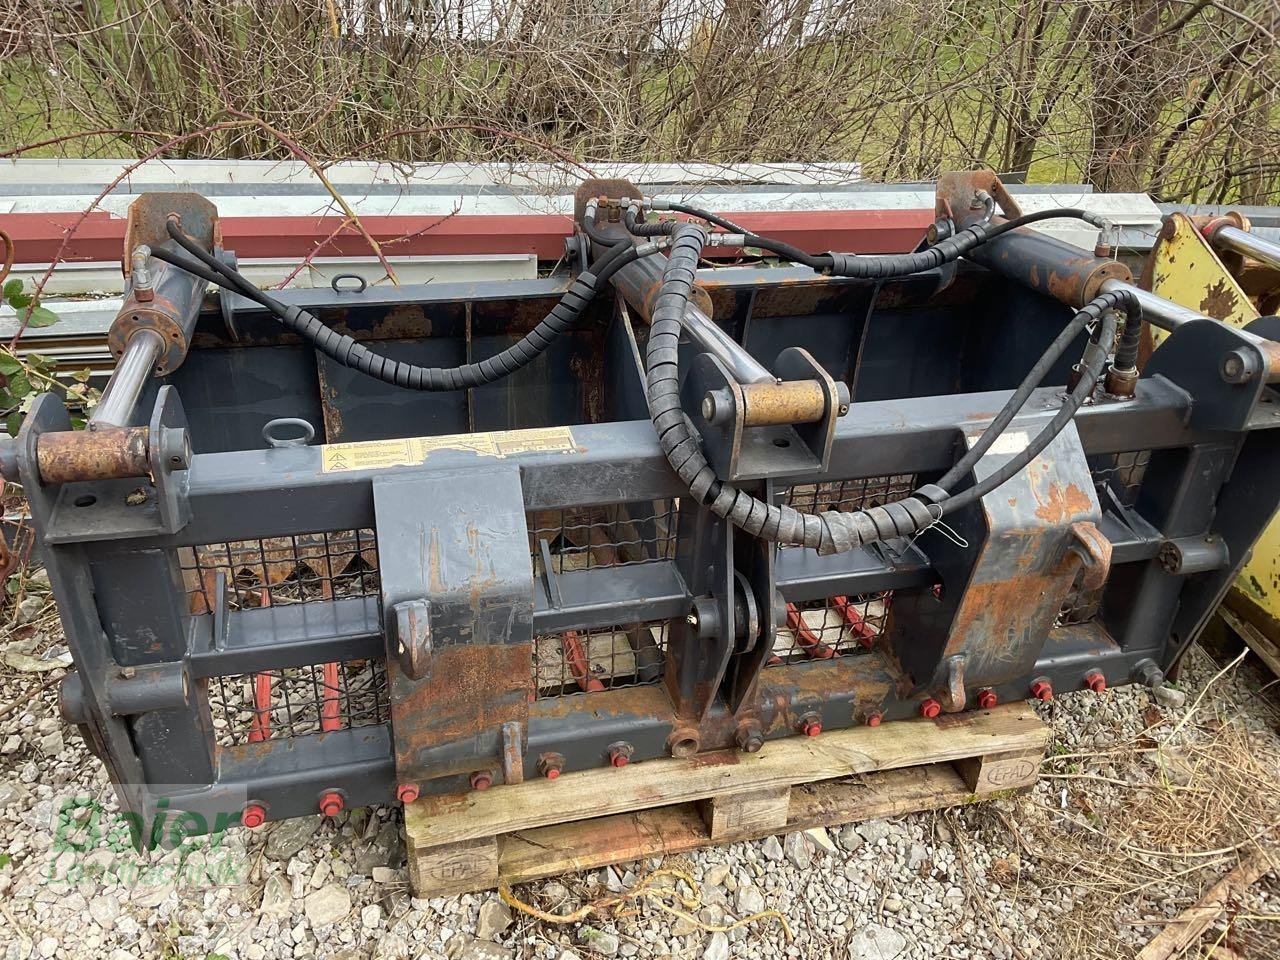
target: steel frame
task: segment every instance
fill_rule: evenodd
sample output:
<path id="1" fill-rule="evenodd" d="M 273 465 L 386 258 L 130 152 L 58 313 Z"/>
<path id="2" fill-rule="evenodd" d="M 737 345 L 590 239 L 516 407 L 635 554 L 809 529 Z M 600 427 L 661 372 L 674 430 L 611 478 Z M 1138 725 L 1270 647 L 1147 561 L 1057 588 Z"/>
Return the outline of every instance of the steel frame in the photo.
<path id="1" fill-rule="evenodd" d="M 1280 498 L 1280 418 L 1274 393 L 1260 384 L 1224 383 L 1214 357 L 1256 347 L 1234 329 L 1187 323 L 1161 345 L 1130 400 L 1097 395 L 1056 449 L 1049 496 L 1076 486 L 1085 502 L 1042 523 L 1031 505 L 1009 511 L 999 490 L 956 522 L 964 547 L 935 532 L 827 558 L 802 549 L 766 550 L 690 503 L 681 503 L 681 547 L 671 560 L 535 576 L 529 558 L 525 516 L 534 511 L 680 498 L 685 493 L 667 466 L 637 394 L 640 350 L 624 308 L 602 318 L 615 359 L 607 422 L 571 422 L 573 451 L 515 453 L 496 462 L 459 449 L 437 448 L 420 464 L 326 472 L 322 447 L 201 451 L 200 411 L 193 411 L 195 453 L 187 468 L 157 479 L 149 499 L 169 506 L 143 522 L 129 501 L 136 479 L 42 484 L 36 451 L 39 435 L 70 427 L 58 397 L 41 397 L 19 437 L 19 464 L 77 670 L 62 691 L 64 710 L 106 762 L 128 808 L 144 811 L 157 800 L 149 784 L 187 784 L 183 806 L 213 814 L 249 797 L 273 819 L 313 813 L 321 796 L 338 793 L 348 806 L 390 801 L 405 782 L 425 792 L 466 790 L 477 770 L 513 782 L 558 755 L 567 771 L 608 763 L 623 743 L 630 761 L 795 735 L 816 718 L 825 729 L 916 715 L 927 698 L 960 710 L 980 687 L 1001 700 L 1022 699 L 1037 678 L 1060 690 L 1079 689 L 1090 672 L 1115 685 L 1171 668 L 1219 601 Z M 790 486 L 866 477 L 940 474 L 1009 396 L 1006 389 L 884 398 L 889 378 L 850 370 L 848 358 L 827 368 L 856 382 L 853 410 L 837 421 L 827 470 L 761 481 L 761 494 L 781 498 Z M 382 596 L 336 597 L 298 605 L 231 609 L 222 581 L 209 613 L 190 612 L 178 552 L 204 544 L 370 528 L 377 532 Z M 216 747 L 206 687 L 211 678 L 314 665 L 386 658 L 390 680 L 392 722 Z M 810 337 L 863 318 L 856 351 L 893 335 L 870 327 L 871 305 L 924 304 L 992 281 L 981 269 L 881 286 L 818 279 L 804 270 L 722 270 L 706 278 L 722 324 L 763 358 L 777 345 L 789 318 L 751 310 L 775 295 L 813 317 Z M 664 682 L 545 699 L 529 698 L 531 636 L 642 621 L 670 623 Z M 863 655 L 763 666 L 785 603 L 884 592 L 900 595 L 882 641 Z M 1086 623 L 1052 626 L 1075 570 L 1058 566 L 1061 529 L 1079 517 L 1095 522 L 1112 549 L 1098 616 Z M 543 281 L 371 291 L 358 305 L 368 310 L 465 304 L 495 316 L 554 294 L 559 282 Z M 246 303 L 231 301 L 229 331 L 216 312 L 202 315 L 193 352 L 285 343 Z M 1024 633 L 1011 638 L 994 619 L 956 622 L 979 563 L 1023 615 Z M 1089 476 L 1112 455 L 1152 450 L 1138 497 L 1131 504 Z M 1030 536 L 1049 537 L 1035 569 L 1054 567 L 1053 588 L 1028 591 L 1018 552 L 979 560 L 984 546 Z M 1162 559 L 1162 546 L 1191 538 L 1221 543 L 1215 559 L 1176 573 Z M 1013 380 L 1035 344 L 1021 341 L 972 382 Z M 1010 430 L 1033 430 L 1058 405 L 1059 387 L 1039 390 Z M 1062 308 L 1011 285 L 1001 287 L 1011 305 L 1056 320 Z M 445 563 L 425 579 L 414 541 L 423 531 L 441 541 Z M 352 295 L 310 290 L 291 295 L 317 309 L 351 307 Z M 492 567 L 479 580 L 459 564 L 478 544 Z M 396 650 L 411 630 L 427 657 L 410 668 Z M 431 626 L 400 619 L 400 605 L 418 601 Z M 929 380 L 924 368 L 904 376 L 904 393 Z M 172 410 L 178 396 L 167 389 L 154 398 L 157 410 Z M 1015 646 L 1020 652 L 1016 670 L 994 665 Z"/>

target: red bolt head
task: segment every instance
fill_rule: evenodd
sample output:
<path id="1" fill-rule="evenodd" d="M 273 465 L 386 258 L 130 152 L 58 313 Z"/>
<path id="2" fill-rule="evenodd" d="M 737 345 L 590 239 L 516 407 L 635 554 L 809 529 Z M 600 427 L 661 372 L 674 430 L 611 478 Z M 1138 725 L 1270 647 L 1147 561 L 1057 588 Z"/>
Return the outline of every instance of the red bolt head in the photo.
<path id="1" fill-rule="evenodd" d="M 334 791 L 329 791 L 322 795 L 319 802 L 319 810 L 321 814 L 327 817 L 333 817 L 340 813 L 344 808 L 344 801 L 341 795 Z"/>
<path id="2" fill-rule="evenodd" d="M 261 804 L 252 803 L 245 806 L 242 812 L 241 819 L 242 825 L 247 828 L 251 829 L 259 827 L 265 822 L 266 816 L 265 808 Z"/>
<path id="3" fill-rule="evenodd" d="M 939 702 L 932 698 L 927 698 L 921 703 L 920 710 L 921 715 L 926 718 L 935 718 L 941 713 L 941 706 Z"/>
<path id="4" fill-rule="evenodd" d="M 1100 693 L 1106 690 L 1106 682 L 1105 678 L 1101 672 L 1096 670 L 1088 673 L 1084 679 L 1084 683 L 1087 688 L 1095 692 Z"/>
<path id="5" fill-rule="evenodd" d="M 1042 701 L 1049 701 L 1053 699 L 1053 692 L 1051 684 L 1046 680 L 1036 680 L 1031 684 L 1030 691 L 1032 697 Z"/>
<path id="6" fill-rule="evenodd" d="M 609 762 L 613 767 L 618 768 L 626 766 L 629 762 L 629 758 L 625 752 L 615 747 L 609 754 Z"/>
<path id="7" fill-rule="evenodd" d="M 871 710 L 866 713 L 866 722 L 868 726 L 876 727 L 880 725 L 882 721 L 882 713 L 878 710 Z"/>
<path id="8" fill-rule="evenodd" d="M 997 704 L 998 700 L 997 696 L 994 691 L 988 688 L 980 691 L 977 698 L 977 704 L 980 709 L 988 710 L 992 708 Z"/>
<path id="9" fill-rule="evenodd" d="M 403 783 L 398 786 L 396 795 L 398 800 L 404 804 L 411 803 L 417 799 L 419 795 L 419 789 L 417 785 L 412 783 Z"/>
<path id="10" fill-rule="evenodd" d="M 479 791 L 487 790 L 492 784 L 492 775 L 487 771 L 478 771 L 471 774 L 470 779 L 470 784 L 473 789 Z"/>
<path id="11" fill-rule="evenodd" d="M 802 731 L 806 736 L 815 737 L 819 735 L 822 731 L 822 724 L 820 719 L 815 716 L 804 718 L 802 725 Z"/>
<path id="12" fill-rule="evenodd" d="M 561 773 L 563 768 L 564 760 L 563 756 L 557 753 L 548 753 L 542 755 L 538 761 L 538 769 L 541 774 L 548 779 L 556 779 Z"/>

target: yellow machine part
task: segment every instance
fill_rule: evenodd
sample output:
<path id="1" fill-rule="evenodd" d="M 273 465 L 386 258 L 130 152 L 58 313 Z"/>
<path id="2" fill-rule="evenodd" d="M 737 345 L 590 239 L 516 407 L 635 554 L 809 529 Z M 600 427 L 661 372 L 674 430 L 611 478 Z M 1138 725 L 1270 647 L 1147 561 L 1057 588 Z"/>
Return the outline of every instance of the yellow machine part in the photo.
<path id="1" fill-rule="evenodd" d="M 1143 271 L 1142 286 L 1173 302 L 1234 326 L 1243 326 L 1261 315 L 1254 304 L 1191 219 L 1179 212 L 1167 217 Z M 1229 606 L 1276 642 L 1280 644 L 1280 515 L 1276 515 L 1263 533 L 1250 559 L 1235 582 L 1227 601 Z M 1156 346 L 1167 334 L 1151 327 L 1151 343 Z"/>

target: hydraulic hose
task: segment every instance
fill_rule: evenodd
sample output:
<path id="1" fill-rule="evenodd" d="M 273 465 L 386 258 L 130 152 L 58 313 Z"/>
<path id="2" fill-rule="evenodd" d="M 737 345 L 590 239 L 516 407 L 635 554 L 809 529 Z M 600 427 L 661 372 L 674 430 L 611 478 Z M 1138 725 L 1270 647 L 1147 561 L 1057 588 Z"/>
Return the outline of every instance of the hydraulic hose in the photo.
<path id="1" fill-rule="evenodd" d="M 1138 308 L 1136 301 L 1131 296 L 1120 292 L 1100 295 L 1076 313 L 1035 364 L 985 431 L 969 450 L 935 484 L 946 491 L 969 472 L 1006 428 L 1052 367 L 1083 329 L 1115 309 L 1126 309 L 1132 319 L 1125 326 L 1137 329 L 1140 325 L 1136 320 Z M 1087 378 L 1082 371 L 1080 382 L 1084 383 Z M 1102 344 L 1109 343 L 1107 339 L 1099 339 Z M 1092 350 L 1092 344 L 1086 350 Z M 1105 348 L 1102 353 L 1105 360 Z"/>
<path id="2" fill-rule="evenodd" d="M 1127 298 L 1104 295 L 1081 310 L 1051 347 L 1061 352 L 1083 326 L 1101 316 L 1102 326 L 1096 343 L 1091 340 L 1085 355 L 1081 380 L 1066 403 L 1021 453 L 989 477 L 952 498 L 939 484 L 926 485 L 900 501 L 853 512 L 825 511 L 818 514 L 804 514 L 787 505 L 770 505 L 718 478 L 702 452 L 701 439 L 681 407 L 679 392 L 678 348 L 682 316 L 693 287 L 697 264 L 709 232 L 703 227 L 686 223 L 676 226 L 663 281 L 653 309 L 647 353 L 646 389 L 648 405 L 655 431 L 668 462 L 698 502 L 751 535 L 769 541 L 815 548 L 819 554 L 838 553 L 878 540 L 912 536 L 939 521 L 943 515 L 969 503 L 1010 479 L 1037 455 L 1070 421 L 1095 385 L 1117 326 L 1112 309 Z M 1037 364 L 1028 377 L 1033 386 L 1014 392 L 1029 395 L 1053 359 Z M 999 434 L 993 422 L 980 440 L 984 452 Z M 1022 403 L 1000 417 L 1006 425 Z"/>
<path id="3" fill-rule="evenodd" d="M 993 225 L 989 221 L 995 207 L 989 197 L 984 200 L 984 215 L 981 220 L 922 251 L 900 254 L 857 255 L 834 252 L 813 255 L 776 239 L 761 236 L 709 211 L 669 201 L 649 201 L 649 209 L 674 211 L 701 219 L 743 237 L 743 245 L 765 249 L 784 259 L 803 264 L 817 271 L 843 277 L 885 279 L 926 271 L 953 261 L 980 245 L 1011 230 L 1049 219 L 1069 218 L 1082 220 L 1103 229 L 1107 222 L 1098 215 L 1079 208 L 1053 208 L 1025 215 Z M 659 233 L 672 235 L 679 224 L 677 220 L 647 224 L 639 221 L 630 208 L 624 222 L 636 236 L 651 236 Z"/>
<path id="4" fill-rule="evenodd" d="M 171 221 L 168 225 L 170 235 L 198 264 L 161 249 L 153 249 L 152 255 L 254 300 L 276 316 L 286 328 L 296 333 L 338 363 L 385 382 L 409 389 L 428 391 L 458 390 L 498 381 L 533 361 L 579 319 L 592 299 L 617 270 L 641 256 L 657 251 L 657 244 L 645 250 L 626 241 L 615 244 L 597 263 L 597 272 L 585 271 L 578 275 L 550 313 L 521 339 L 501 352 L 482 361 L 449 368 L 424 367 L 394 360 L 371 350 L 348 335 L 338 333 L 310 313 L 295 306 L 286 306 L 253 285 L 237 272 L 211 255 Z"/>

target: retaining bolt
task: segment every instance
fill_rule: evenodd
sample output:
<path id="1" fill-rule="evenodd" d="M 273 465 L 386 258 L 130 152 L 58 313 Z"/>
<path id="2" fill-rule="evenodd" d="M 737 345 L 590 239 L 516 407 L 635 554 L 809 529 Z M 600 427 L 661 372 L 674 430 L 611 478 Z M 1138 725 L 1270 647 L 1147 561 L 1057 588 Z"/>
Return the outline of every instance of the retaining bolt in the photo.
<path id="1" fill-rule="evenodd" d="M 879 726 L 882 721 L 882 713 L 878 710 L 871 710 L 866 712 L 865 719 L 867 725 L 873 727 Z"/>
<path id="2" fill-rule="evenodd" d="M 736 743 L 741 750 L 750 753 L 758 752 L 762 748 L 764 741 L 761 731 L 755 726 L 745 725 L 738 728 L 736 735 Z"/>
<path id="3" fill-rule="evenodd" d="M 321 796 L 318 805 L 320 813 L 327 817 L 334 817 L 341 813 L 344 808 L 344 801 L 341 795 L 335 791 L 328 791 Z"/>
<path id="4" fill-rule="evenodd" d="M 555 780 L 561 774 L 564 764 L 564 758 L 561 754 L 555 753 L 547 753 L 540 756 L 538 763 L 538 771 L 546 778 L 550 780 Z"/>
<path id="5" fill-rule="evenodd" d="M 470 779 L 470 786 L 475 790 L 480 791 L 487 790 L 492 784 L 492 777 L 489 771 L 478 771 L 471 774 Z"/>
<path id="6" fill-rule="evenodd" d="M 801 728 L 804 735 L 811 737 L 817 737 L 822 731 L 822 724 L 820 718 L 816 715 L 809 715 L 803 719 Z"/>
<path id="7" fill-rule="evenodd" d="M 419 789 L 417 785 L 412 783 L 403 783 L 398 786 L 396 795 L 398 800 L 403 804 L 407 804 L 411 803 L 417 799 L 419 795 Z"/>
<path id="8" fill-rule="evenodd" d="M 921 703 L 920 710 L 921 715 L 926 718 L 935 718 L 941 713 L 941 704 L 936 700 L 932 698 L 927 698 Z"/>
<path id="9" fill-rule="evenodd" d="M 1104 676 L 1100 671 L 1094 670 L 1086 674 L 1084 678 L 1084 683 L 1085 687 L 1097 693 L 1100 693 L 1106 690 L 1106 681 Z"/>
<path id="10" fill-rule="evenodd" d="M 633 750 L 630 744 L 626 743 L 619 743 L 611 746 L 608 750 L 607 756 L 609 764 L 617 769 L 625 766 L 629 763 Z"/>
<path id="11" fill-rule="evenodd" d="M 993 690 L 989 688 L 985 688 L 979 691 L 977 699 L 977 704 L 980 709 L 987 710 L 991 709 L 997 704 L 998 700 L 997 696 Z"/>
<path id="12" fill-rule="evenodd" d="M 1037 679 L 1031 684 L 1030 689 L 1031 696 L 1035 699 L 1046 702 L 1053 700 L 1053 690 L 1050 682 L 1044 679 Z"/>
<path id="13" fill-rule="evenodd" d="M 244 827 L 251 829 L 259 827 L 266 821 L 266 813 L 265 809 L 261 804 L 255 803 L 249 803 L 243 809 L 241 818 L 241 822 Z"/>

